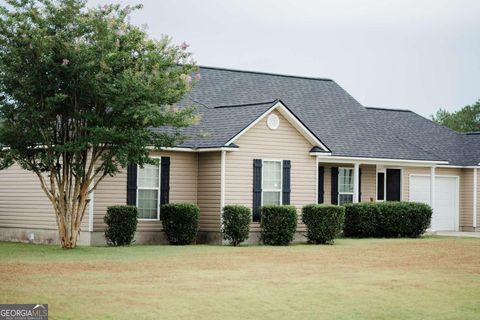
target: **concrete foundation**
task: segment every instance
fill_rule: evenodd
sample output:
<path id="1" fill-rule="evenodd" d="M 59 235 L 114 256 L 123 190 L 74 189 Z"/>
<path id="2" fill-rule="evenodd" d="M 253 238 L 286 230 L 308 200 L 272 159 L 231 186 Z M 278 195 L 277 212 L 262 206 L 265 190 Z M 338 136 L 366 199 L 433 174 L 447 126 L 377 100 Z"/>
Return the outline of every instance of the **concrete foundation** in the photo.
<path id="1" fill-rule="evenodd" d="M 45 244 L 59 245 L 58 231 L 54 229 L 38 229 L 16 228 L 10 228 L 0 227 L 0 241 L 22 242 L 26 243 Z M 164 232 L 152 231 L 140 231 L 135 233 L 134 244 L 153 245 L 168 245 L 169 243 Z M 82 245 L 103 246 L 107 245 L 103 231 L 87 232 L 89 231 L 82 231 L 78 241 L 78 245 Z M 221 232 L 211 232 L 199 231 L 197 237 L 197 244 L 222 244 Z"/>
<path id="2" fill-rule="evenodd" d="M 19 242 L 41 244 L 54 244 L 59 245 L 60 242 L 58 232 L 56 229 L 39 229 L 17 228 L 10 228 L 0 227 L 0 241 L 6 241 Z M 81 232 L 78 241 L 78 245 L 90 245 L 90 232 Z"/>

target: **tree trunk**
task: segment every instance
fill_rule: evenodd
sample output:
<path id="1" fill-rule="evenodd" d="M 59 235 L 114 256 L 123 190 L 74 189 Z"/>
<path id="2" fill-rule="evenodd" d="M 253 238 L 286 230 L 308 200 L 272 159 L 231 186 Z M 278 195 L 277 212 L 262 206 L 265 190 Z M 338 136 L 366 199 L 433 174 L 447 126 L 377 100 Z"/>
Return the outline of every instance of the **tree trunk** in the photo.
<path id="1" fill-rule="evenodd" d="M 84 215 L 86 209 L 90 200 L 88 198 L 88 188 L 81 188 L 79 191 L 77 196 L 71 197 L 74 199 L 64 199 L 64 201 L 58 201 L 61 199 L 56 199 L 56 205 L 54 205 L 55 211 L 57 218 L 57 224 L 59 233 L 59 237 L 62 248 L 67 249 L 71 249 L 76 247 L 78 238 L 81 230 L 81 225 Z"/>

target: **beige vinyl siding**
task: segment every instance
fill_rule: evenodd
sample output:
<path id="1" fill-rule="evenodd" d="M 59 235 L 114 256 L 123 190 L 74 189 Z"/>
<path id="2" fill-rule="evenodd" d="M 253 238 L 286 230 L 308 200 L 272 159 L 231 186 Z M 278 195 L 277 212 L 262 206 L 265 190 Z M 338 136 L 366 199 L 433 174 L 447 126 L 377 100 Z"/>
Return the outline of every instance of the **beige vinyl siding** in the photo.
<path id="1" fill-rule="evenodd" d="M 41 187 L 38 177 L 32 172 L 22 169 L 19 165 L 15 164 L 9 168 L 0 171 L 0 227 L 38 229 L 57 230 L 57 225 L 54 210 L 51 203 L 48 199 Z M 81 230 L 88 231 L 88 217 L 89 211 L 88 205 L 82 223 Z"/>
<path id="2" fill-rule="evenodd" d="M 38 178 L 34 173 L 24 170 L 19 165 L 15 164 L 9 168 L 0 171 L 0 227 L 24 228 L 39 229 L 57 229 L 55 214 L 51 204 L 41 187 Z"/>
<path id="3" fill-rule="evenodd" d="M 187 202 L 196 203 L 196 200 L 197 154 L 186 152 L 152 152 L 151 156 L 166 156 L 170 157 L 170 203 Z M 94 202 L 94 231 L 100 231 L 104 230 L 103 218 L 106 212 L 108 206 L 126 204 L 127 175 L 125 169 L 121 172 L 113 177 L 106 177 L 99 185 L 95 191 Z M 137 231 L 158 231 L 162 229 L 161 225 L 161 221 L 144 221 L 140 220 L 138 224 Z"/>
<path id="4" fill-rule="evenodd" d="M 220 186 L 221 182 L 220 178 L 221 152 L 206 152 L 198 154 L 198 188 L 197 197 L 198 205 L 200 208 L 200 231 L 220 231 L 220 210 Z"/>
<path id="5" fill-rule="evenodd" d="M 476 205 L 477 211 L 477 230 L 479 230 L 480 226 L 480 169 L 477 169 L 477 195 L 476 193 L 477 199 L 477 207 Z M 472 194 L 473 196 L 473 192 L 472 190 Z M 472 170 L 473 172 L 473 169 Z M 473 186 L 473 183 L 472 184 Z"/>
<path id="6" fill-rule="evenodd" d="M 461 207 L 460 214 L 460 227 L 473 227 L 473 183 L 474 179 L 473 175 L 474 169 L 463 169 L 462 175 L 460 183 L 460 203 Z"/>
<path id="7" fill-rule="evenodd" d="M 300 220 L 301 206 L 316 202 L 316 157 L 308 155 L 312 145 L 277 111 L 272 111 L 280 118 L 280 127 L 274 131 L 267 128 L 266 117 L 259 122 L 234 142 L 240 147 L 238 151 L 227 153 L 226 161 L 225 204 L 240 204 L 252 208 L 253 179 L 253 159 L 274 160 L 291 160 L 291 204 L 296 206 Z M 259 231 L 259 223 L 252 223 L 251 231 Z M 304 229 L 304 225 L 299 224 L 299 230 Z"/>
<path id="8" fill-rule="evenodd" d="M 365 202 L 376 201 L 376 165 L 361 165 L 360 168 L 362 170 L 361 177 L 361 202 Z"/>

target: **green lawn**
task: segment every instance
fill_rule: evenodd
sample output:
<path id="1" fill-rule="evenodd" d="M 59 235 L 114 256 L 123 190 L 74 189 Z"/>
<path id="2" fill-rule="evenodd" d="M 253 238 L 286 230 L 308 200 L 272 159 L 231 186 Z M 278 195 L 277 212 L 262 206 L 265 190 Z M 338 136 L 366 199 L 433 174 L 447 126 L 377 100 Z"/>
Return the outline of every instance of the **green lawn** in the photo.
<path id="1" fill-rule="evenodd" d="M 366 240 L 339 239 L 334 246 L 295 245 L 288 247 L 269 247 L 259 246 L 234 248 L 225 246 L 137 246 L 121 248 L 86 247 L 65 251 L 55 246 L 0 243 L 0 303 L 49 303 L 50 319 L 312 319 L 480 319 L 480 239 L 430 237 L 422 239 Z"/>

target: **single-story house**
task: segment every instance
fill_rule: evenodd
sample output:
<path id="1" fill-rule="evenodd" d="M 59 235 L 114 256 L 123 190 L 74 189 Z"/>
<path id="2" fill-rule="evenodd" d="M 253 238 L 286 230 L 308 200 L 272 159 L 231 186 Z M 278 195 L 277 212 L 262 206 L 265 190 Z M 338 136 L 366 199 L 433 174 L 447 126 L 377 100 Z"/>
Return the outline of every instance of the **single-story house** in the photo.
<path id="1" fill-rule="evenodd" d="M 114 177 L 106 178 L 93 193 L 83 224 L 80 240 L 82 244 L 104 244 L 104 216 L 108 206 L 122 204 L 136 205 L 140 213 L 136 238 L 137 243 L 164 243 L 165 239 L 162 229 L 160 203 L 191 202 L 200 206 L 199 243 L 221 243 L 222 207 L 228 204 L 246 205 L 252 209 L 251 242 L 257 241 L 259 230 L 259 207 L 263 204 L 291 204 L 297 207 L 299 215 L 298 233 L 305 230 L 300 217 L 302 206 L 311 203 L 340 204 L 351 202 L 390 201 L 418 201 L 430 204 L 434 211 L 430 230 L 480 231 L 478 212 L 480 205 L 480 133 L 457 133 L 420 116 L 412 111 L 367 107 L 360 104 L 333 80 L 206 67 L 200 67 L 202 79 L 179 105 L 197 105 L 202 121 L 184 131 L 190 138 L 181 145 L 160 151 L 152 151 L 151 156 L 161 158 L 159 166 L 148 165 L 143 168 L 133 165 Z M 0 173 L 0 240 L 57 242 L 56 222 L 51 206 L 33 174 L 14 166 Z"/>

